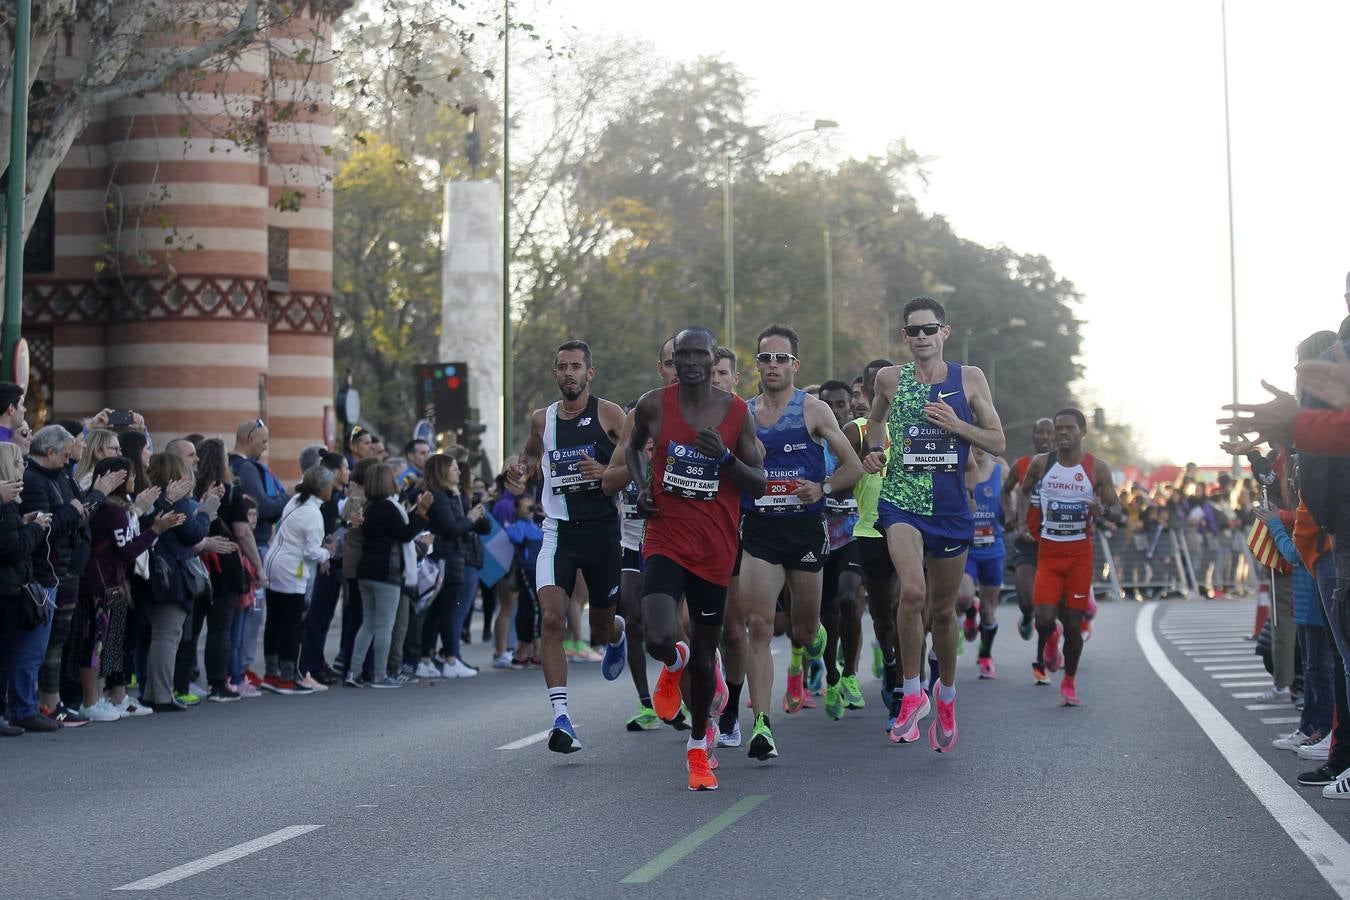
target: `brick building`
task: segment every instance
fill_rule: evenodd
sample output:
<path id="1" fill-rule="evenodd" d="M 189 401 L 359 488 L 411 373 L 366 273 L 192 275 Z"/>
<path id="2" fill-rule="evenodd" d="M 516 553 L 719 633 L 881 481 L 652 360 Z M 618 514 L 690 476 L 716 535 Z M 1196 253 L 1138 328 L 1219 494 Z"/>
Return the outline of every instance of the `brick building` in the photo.
<path id="1" fill-rule="evenodd" d="M 112 103 L 99 112 L 61 165 L 26 248 L 23 334 L 31 347 L 33 376 L 47 407 L 60 418 L 87 415 L 106 407 L 135 409 L 144 415 L 159 445 L 172 436 L 195 432 L 231 439 L 238 423 L 261 416 L 271 430 L 270 464 L 285 478 L 297 475 L 299 450 L 324 439 L 325 408 L 332 404 L 332 197 L 328 183 L 332 124 L 329 46 L 334 20 L 348 4 L 331 0 L 304 5 L 299 15 L 269 29 L 267 44 L 248 48 L 227 71 L 200 73 L 190 92 L 168 90 Z M 82 43 L 78 31 L 55 45 L 40 77 L 61 83 L 77 70 Z M 250 119 L 259 121 L 257 146 L 250 148 L 226 136 Z M 283 121 L 271 121 L 271 111 L 294 101 Z"/>

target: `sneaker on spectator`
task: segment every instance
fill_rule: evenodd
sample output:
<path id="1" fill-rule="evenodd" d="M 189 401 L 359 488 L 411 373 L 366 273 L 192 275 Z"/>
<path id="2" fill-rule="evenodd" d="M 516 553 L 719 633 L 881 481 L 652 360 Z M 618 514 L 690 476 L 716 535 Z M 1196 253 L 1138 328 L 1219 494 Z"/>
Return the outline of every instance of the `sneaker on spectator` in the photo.
<path id="1" fill-rule="evenodd" d="M 60 702 L 55 709 L 49 709 L 40 705 L 39 712 L 61 726 L 66 727 L 80 727 L 89 723 L 89 719 Z"/>
<path id="2" fill-rule="evenodd" d="M 24 719 L 14 721 L 10 723 L 26 732 L 48 733 L 60 730 L 62 725 L 47 715 L 37 714 Z"/>
<path id="3" fill-rule="evenodd" d="M 350 688 L 361 688 L 367 686 L 360 678 L 358 673 L 354 672 L 349 672 L 343 680 L 343 686 Z"/>
<path id="4" fill-rule="evenodd" d="M 308 692 L 323 692 L 328 690 L 327 686 L 321 683 L 314 678 L 307 672 L 304 676 L 296 681 L 297 687 L 308 689 Z"/>
<path id="5" fill-rule="evenodd" d="M 318 672 L 310 676 L 321 685 L 327 687 L 338 684 L 343 680 L 338 670 L 325 665 Z"/>
<path id="6" fill-rule="evenodd" d="M 250 669 L 246 669 L 243 674 L 243 679 L 254 687 L 260 689 L 262 688 L 263 679 Z"/>
<path id="7" fill-rule="evenodd" d="M 1324 798 L 1336 800 L 1350 800 L 1350 771 L 1340 773 L 1335 782 L 1324 786 L 1322 792 Z"/>
<path id="8" fill-rule="evenodd" d="M 100 698 L 97 702 L 91 705 L 84 705 L 80 707 L 80 714 L 92 722 L 100 723 L 115 722 L 122 718 L 123 714 L 104 698 Z"/>
<path id="9" fill-rule="evenodd" d="M 174 698 L 176 702 L 189 707 L 198 705 L 202 701 L 202 697 L 190 691 L 186 693 L 181 694 L 175 693 Z"/>
<path id="10" fill-rule="evenodd" d="M 1288 687 L 1282 688 L 1277 686 L 1273 686 L 1262 694 L 1260 699 L 1265 702 L 1290 702 L 1292 698 L 1292 693 Z"/>
<path id="11" fill-rule="evenodd" d="M 419 683 L 420 681 L 411 670 L 399 671 L 401 672 L 396 676 L 392 679 L 400 686 Z"/>
<path id="12" fill-rule="evenodd" d="M 268 675 L 263 678 L 260 685 L 261 689 L 274 693 L 281 694 L 290 694 L 294 693 L 295 683 L 289 680 L 284 680 L 278 675 Z"/>
<path id="13" fill-rule="evenodd" d="M 227 686 L 244 699 L 256 698 L 262 695 L 261 691 L 245 678 L 238 684 L 232 682 L 227 682 Z"/>
<path id="14" fill-rule="evenodd" d="M 468 678 L 476 676 L 477 670 L 464 664 L 462 660 L 456 658 L 443 664 L 441 671 L 441 676 L 448 679 L 463 678 Z"/>
<path id="15" fill-rule="evenodd" d="M 196 682 L 190 682 L 188 693 L 201 699 L 205 699 L 209 697 L 211 692 L 210 689 L 202 686 Z"/>
<path id="16" fill-rule="evenodd" d="M 233 690 L 227 685 L 222 685 L 210 691 L 208 698 L 208 702 L 222 703 L 239 701 L 242 698 L 239 692 Z"/>
<path id="17" fill-rule="evenodd" d="M 1300 758 L 1308 760 L 1329 760 L 1331 741 L 1331 735 L 1329 734 L 1314 743 L 1306 743 L 1298 747 L 1296 751 Z"/>
<path id="18" fill-rule="evenodd" d="M 122 713 L 124 717 L 141 717 L 153 714 L 153 710 L 148 705 L 136 700 L 132 698 L 130 694 L 126 694 L 120 704 L 109 701 L 112 705 Z"/>
<path id="19" fill-rule="evenodd" d="M 513 667 L 512 664 L 513 659 L 511 653 L 503 653 L 493 657 L 492 664 L 492 669 L 509 669 Z"/>
<path id="20" fill-rule="evenodd" d="M 443 677 L 440 671 L 428 661 L 418 663 L 414 673 L 416 677 L 428 679 L 438 679 Z"/>
<path id="21" fill-rule="evenodd" d="M 1280 736 L 1272 741 L 1272 746 L 1278 749 L 1289 750 L 1297 750 L 1298 747 L 1310 742 L 1315 742 L 1316 739 L 1296 729 L 1292 732 Z"/>
<path id="22" fill-rule="evenodd" d="M 394 689 L 402 687 L 404 683 L 397 680 L 397 679 L 386 676 L 386 677 L 370 682 L 367 687 L 379 689 Z"/>
<path id="23" fill-rule="evenodd" d="M 1328 764 L 1324 763 L 1316 769 L 1297 775 L 1297 782 L 1304 786 L 1323 786 L 1332 784 L 1337 780 L 1341 773 L 1335 770 Z"/>

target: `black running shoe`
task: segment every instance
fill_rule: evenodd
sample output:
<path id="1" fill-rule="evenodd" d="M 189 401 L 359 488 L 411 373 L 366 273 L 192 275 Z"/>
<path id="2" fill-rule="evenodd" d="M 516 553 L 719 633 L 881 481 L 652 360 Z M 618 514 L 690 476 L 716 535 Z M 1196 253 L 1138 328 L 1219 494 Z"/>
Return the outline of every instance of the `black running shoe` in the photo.
<path id="1" fill-rule="evenodd" d="M 1325 786 L 1336 782 L 1340 773 L 1329 764 L 1325 763 L 1317 769 L 1298 775 L 1297 780 L 1300 785 L 1309 786 Z"/>
<path id="2" fill-rule="evenodd" d="M 1034 620 L 1033 616 L 1024 614 L 1020 619 L 1018 625 L 1018 633 L 1022 640 L 1029 641 L 1033 633 L 1034 627 Z"/>

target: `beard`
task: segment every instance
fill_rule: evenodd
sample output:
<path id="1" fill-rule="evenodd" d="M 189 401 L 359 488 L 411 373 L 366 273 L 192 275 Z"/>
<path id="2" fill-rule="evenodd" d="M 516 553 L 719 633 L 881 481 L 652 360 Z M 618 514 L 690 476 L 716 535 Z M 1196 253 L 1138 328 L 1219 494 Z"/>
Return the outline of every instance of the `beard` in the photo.
<path id="1" fill-rule="evenodd" d="M 576 401 L 584 390 L 586 386 L 583 384 L 571 387 L 565 386 L 560 386 L 560 391 L 563 397 L 570 402 Z"/>

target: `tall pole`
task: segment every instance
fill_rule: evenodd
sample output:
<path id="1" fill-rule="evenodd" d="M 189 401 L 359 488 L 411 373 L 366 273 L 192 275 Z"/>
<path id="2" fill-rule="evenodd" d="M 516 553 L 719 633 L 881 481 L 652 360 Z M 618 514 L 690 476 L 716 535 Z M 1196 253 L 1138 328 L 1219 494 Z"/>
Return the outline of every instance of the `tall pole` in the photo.
<path id="1" fill-rule="evenodd" d="M 1221 15 L 1225 136 L 1226 174 L 1230 269 L 1231 376 L 1232 404 L 1238 404 L 1238 347 L 1235 236 L 1232 182 L 1231 143 L 1229 100 L 1229 85 L 1226 16 L 1226 1 L 1221 0 Z M 1232 473 L 1235 479 L 1240 473 L 1240 458 L 1235 454 L 1231 461 Z"/>
<path id="2" fill-rule="evenodd" d="M 502 281 L 502 353 L 503 375 L 502 401 L 503 407 L 502 421 L 503 425 L 502 446 L 504 454 L 514 454 L 513 428 L 514 404 L 513 349 L 511 308 L 510 189 L 510 176 L 509 133 L 510 129 L 509 84 L 510 0 L 504 0 L 503 119 L 502 206 L 502 245 L 503 258 Z"/>
<path id="3" fill-rule="evenodd" d="M 3 357 L 3 375 L 8 378 L 13 369 L 13 352 L 21 332 L 24 236 L 23 231 L 24 205 L 26 189 L 26 170 L 29 51 L 31 28 L 31 0 L 17 0 L 15 42 L 13 58 L 10 152 L 6 209 L 4 316 L 0 332 L 0 353 Z"/>
<path id="4" fill-rule="evenodd" d="M 735 306 L 734 283 L 734 238 L 732 170 L 732 158 L 729 152 L 724 154 L 724 270 L 725 274 L 724 293 L 723 341 L 725 345 L 735 351 Z"/>
<path id="5" fill-rule="evenodd" d="M 834 361 L 834 302 L 832 282 L 832 249 L 830 229 L 826 226 L 823 230 L 825 255 L 824 262 L 824 282 L 825 288 L 824 301 L 825 307 L 824 311 L 825 343 L 825 372 L 822 380 L 827 380 L 835 377 Z"/>

